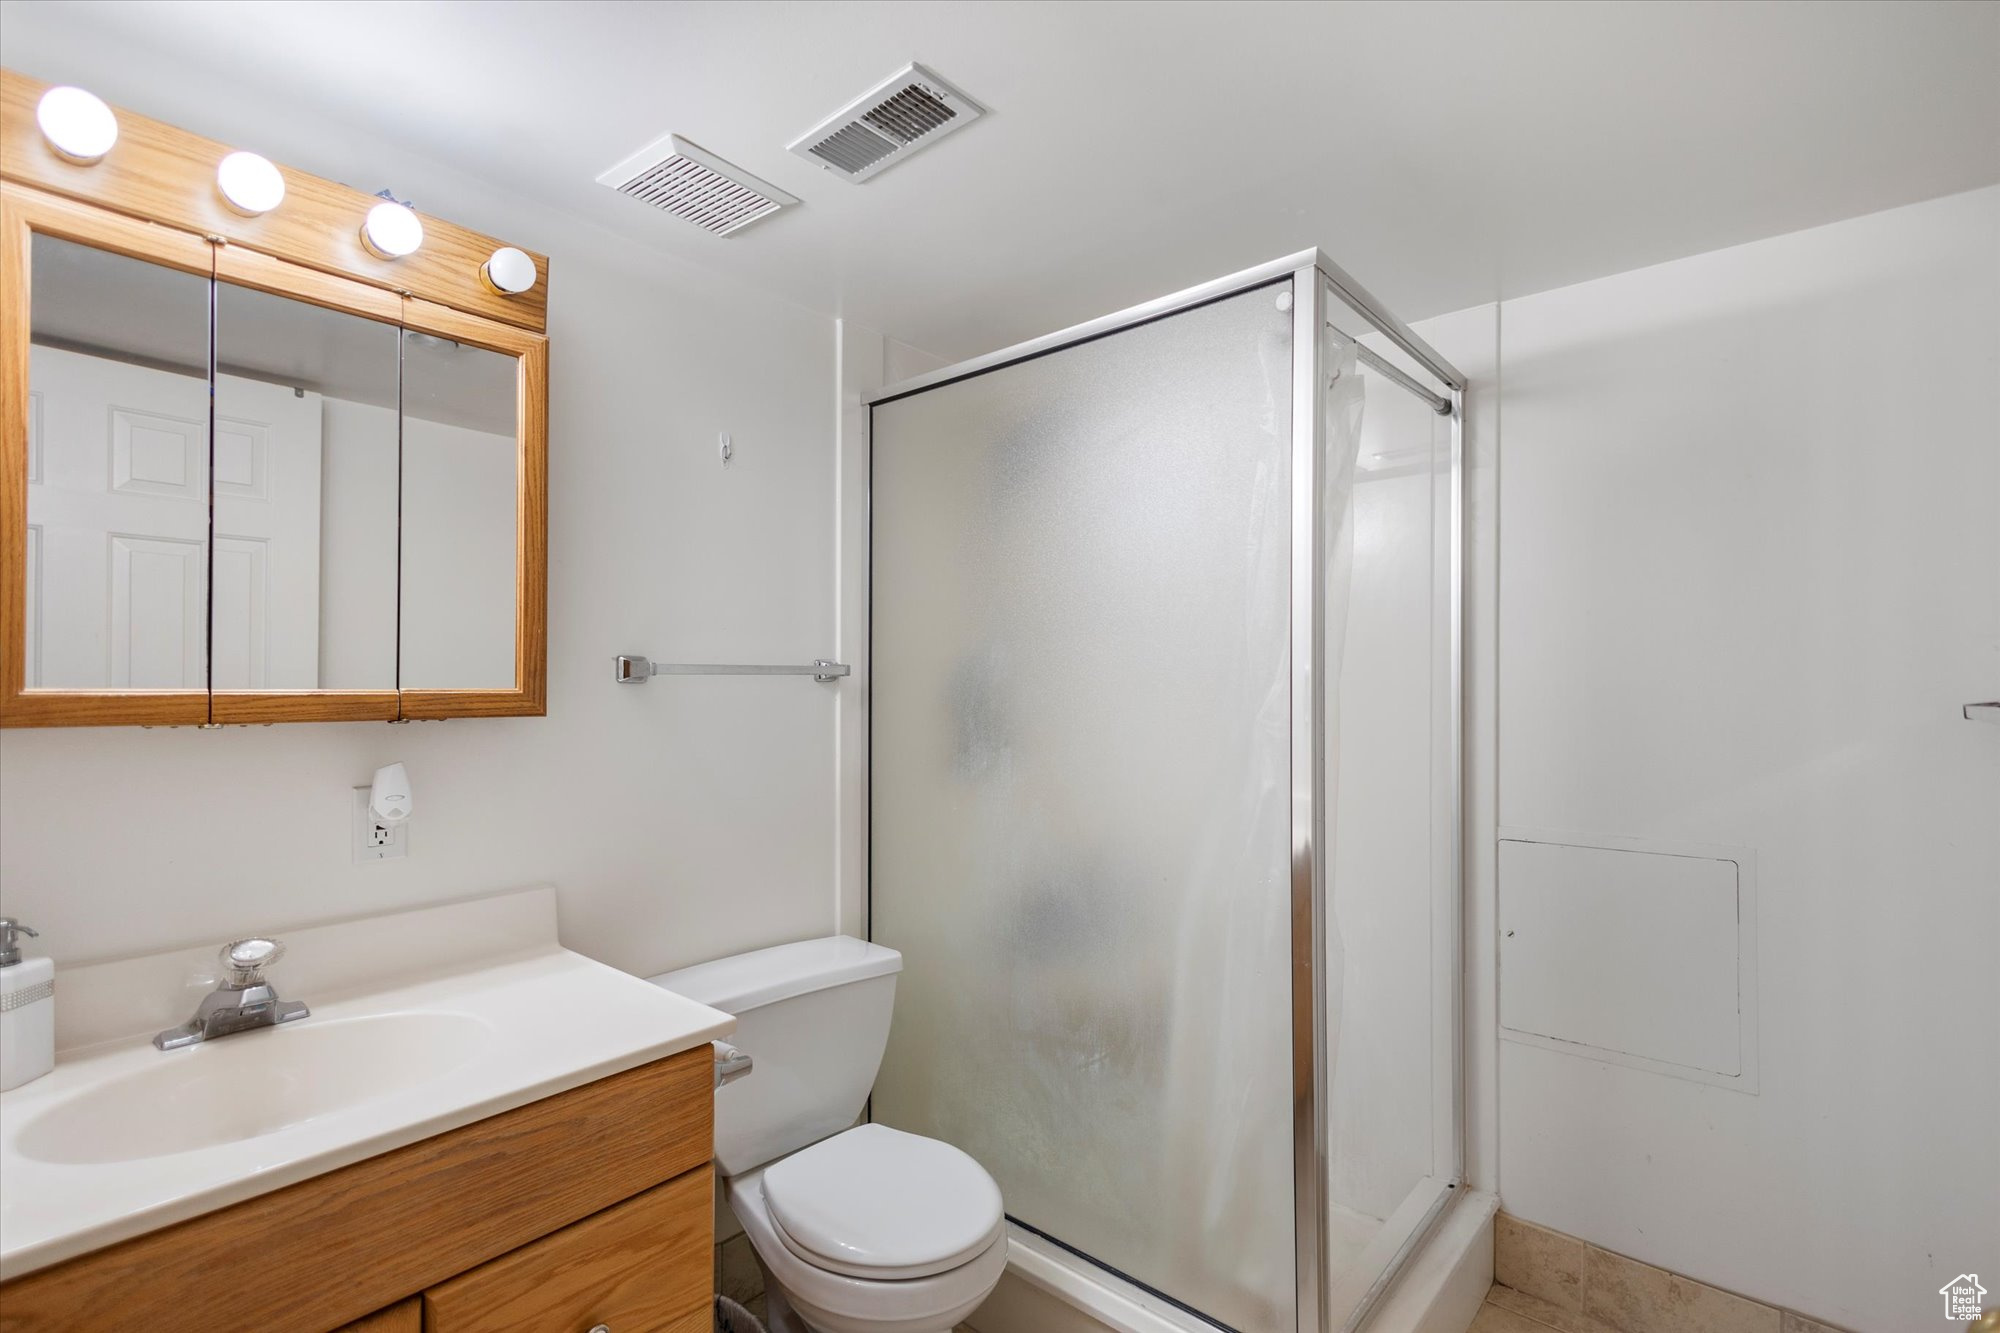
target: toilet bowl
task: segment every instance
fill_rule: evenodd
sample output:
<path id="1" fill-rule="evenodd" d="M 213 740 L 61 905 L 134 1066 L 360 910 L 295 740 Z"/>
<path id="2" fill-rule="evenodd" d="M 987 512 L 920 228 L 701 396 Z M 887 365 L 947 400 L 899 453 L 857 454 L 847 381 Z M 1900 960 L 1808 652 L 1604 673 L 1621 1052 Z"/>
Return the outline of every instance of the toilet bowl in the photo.
<path id="1" fill-rule="evenodd" d="M 753 1058 L 751 1074 L 716 1091 L 716 1160 L 733 1213 L 744 1228 L 764 1276 L 770 1333 L 947 1333 L 984 1301 L 1006 1268 L 1007 1238 L 1000 1189 L 975 1160 L 950 1144 L 876 1124 L 857 1124 L 885 1049 L 900 954 L 852 937 L 830 937 L 741 955 L 654 977 L 654 983 L 737 1016 L 733 1045 Z"/>
<path id="2" fill-rule="evenodd" d="M 997 1188 L 991 1189 L 991 1219 L 970 1245 L 958 1241 L 988 1207 L 984 1198 L 959 1196 L 923 1171 L 925 1153 L 908 1154 L 913 1174 L 895 1175 L 899 1143 L 868 1145 L 886 1174 L 872 1176 L 870 1188 L 848 1193 L 828 1178 L 823 1195 L 816 1183 L 784 1178 L 784 1170 L 818 1149 L 844 1146 L 842 1141 L 869 1131 L 956 1153 L 941 1143 L 871 1125 L 859 1127 L 791 1158 L 728 1180 L 727 1194 L 764 1271 L 774 1333 L 795 1313 L 815 1333 L 943 1333 L 977 1308 L 997 1283 L 1006 1263 L 1007 1241 Z M 903 1209 L 895 1223 L 883 1211 L 891 1205 Z M 767 1181 L 774 1172 L 776 1199 L 767 1193 Z M 963 1163 L 984 1176 L 969 1157 Z"/>

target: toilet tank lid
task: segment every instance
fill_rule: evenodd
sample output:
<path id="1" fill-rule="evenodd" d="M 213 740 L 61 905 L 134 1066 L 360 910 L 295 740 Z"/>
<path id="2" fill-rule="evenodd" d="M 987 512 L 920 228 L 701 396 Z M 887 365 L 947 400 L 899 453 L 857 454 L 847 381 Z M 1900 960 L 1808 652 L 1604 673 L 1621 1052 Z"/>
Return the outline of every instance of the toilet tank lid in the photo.
<path id="1" fill-rule="evenodd" d="M 901 971 L 901 954 L 895 950 L 850 936 L 840 935 L 787 944 L 720 959 L 650 977 L 653 984 L 734 1015 L 798 995 Z"/>

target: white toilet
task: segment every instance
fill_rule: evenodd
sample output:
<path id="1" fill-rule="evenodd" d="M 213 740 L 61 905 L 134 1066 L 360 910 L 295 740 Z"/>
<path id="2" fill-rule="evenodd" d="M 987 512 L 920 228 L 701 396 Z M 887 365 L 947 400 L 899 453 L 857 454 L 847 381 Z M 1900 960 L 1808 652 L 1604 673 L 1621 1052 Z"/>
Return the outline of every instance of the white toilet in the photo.
<path id="1" fill-rule="evenodd" d="M 1003 1273 L 1008 1249 L 998 1185 L 974 1159 L 948 1144 L 857 1120 L 868 1098 L 889 1034 L 899 952 L 838 935 L 740 955 L 653 977 L 655 984 L 737 1016 L 738 1028 L 729 1040 L 754 1061 L 751 1073 L 716 1092 L 715 1156 L 731 1206 L 747 1233 L 765 1277 L 771 1333 L 945 1333 L 983 1302 Z"/>

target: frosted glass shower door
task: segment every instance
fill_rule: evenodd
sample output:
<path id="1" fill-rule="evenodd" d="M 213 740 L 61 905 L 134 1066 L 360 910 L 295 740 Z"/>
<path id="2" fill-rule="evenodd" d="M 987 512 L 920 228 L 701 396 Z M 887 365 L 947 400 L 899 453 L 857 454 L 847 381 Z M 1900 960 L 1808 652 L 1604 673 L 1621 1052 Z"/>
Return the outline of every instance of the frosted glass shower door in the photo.
<path id="1" fill-rule="evenodd" d="M 873 937 L 905 954 L 891 1038 L 872 1104 L 877 1121 L 959 1144 L 995 1175 L 1011 1218 L 1221 1324 L 1253 1333 L 1292 1333 L 1295 1321 L 1289 837 L 1291 317 L 1278 306 L 1289 280 L 875 406 L 873 411 L 870 922 Z"/>

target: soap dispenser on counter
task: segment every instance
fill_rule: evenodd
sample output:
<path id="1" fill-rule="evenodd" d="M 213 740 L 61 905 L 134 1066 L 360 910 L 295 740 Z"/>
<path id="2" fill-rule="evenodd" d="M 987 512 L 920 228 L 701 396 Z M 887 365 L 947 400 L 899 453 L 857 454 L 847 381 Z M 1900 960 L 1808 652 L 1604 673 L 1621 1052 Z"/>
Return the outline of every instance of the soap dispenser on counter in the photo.
<path id="1" fill-rule="evenodd" d="M 0 1091 L 12 1089 L 50 1072 L 54 1064 L 54 1034 L 53 961 L 46 957 L 22 959 L 19 942 L 20 935 L 37 936 L 37 932 L 13 919 L 0 917 Z"/>

